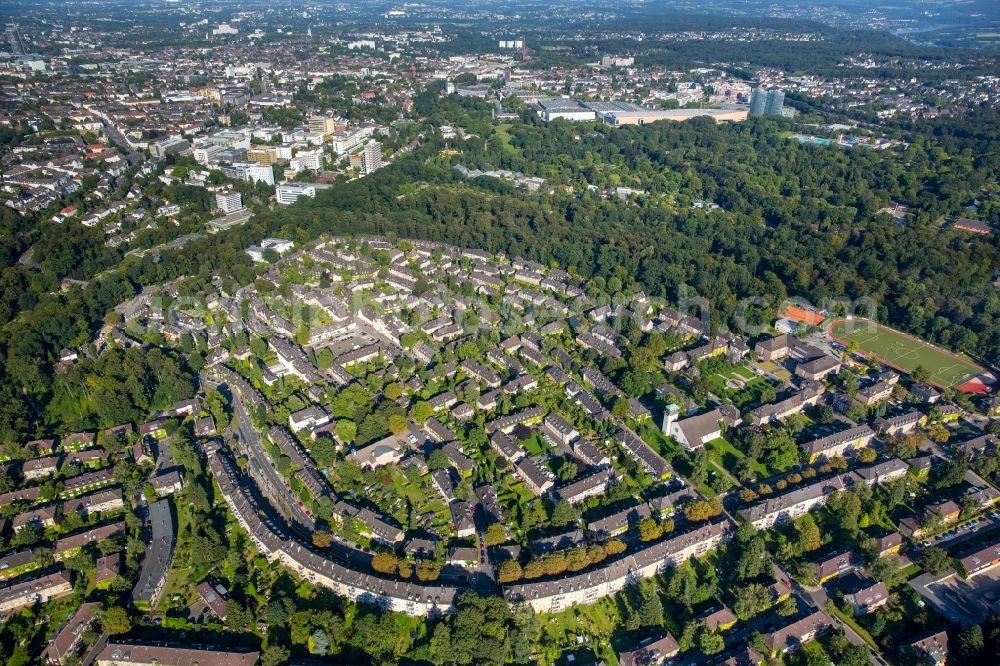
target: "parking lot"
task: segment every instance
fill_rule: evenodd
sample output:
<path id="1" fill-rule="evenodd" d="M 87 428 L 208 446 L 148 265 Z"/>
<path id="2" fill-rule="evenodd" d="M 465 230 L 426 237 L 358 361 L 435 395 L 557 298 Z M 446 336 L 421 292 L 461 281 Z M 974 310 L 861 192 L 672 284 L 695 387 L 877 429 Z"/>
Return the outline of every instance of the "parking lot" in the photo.
<path id="1" fill-rule="evenodd" d="M 964 627 L 985 623 L 993 613 L 990 601 L 1000 595 L 1000 567 L 996 567 L 964 581 L 958 574 L 938 575 L 924 574 L 908 582 L 921 596 L 925 602 L 951 621 Z"/>
<path id="2" fill-rule="evenodd" d="M 955 528 L 935 537 L 930 538 L 921 542 L 921 547 L 937 546 L 948 549 L 959 545 L 964 541 L 977 534 L 995 529 L 1000 526 L 1000 511 L 996 511 Z"/>

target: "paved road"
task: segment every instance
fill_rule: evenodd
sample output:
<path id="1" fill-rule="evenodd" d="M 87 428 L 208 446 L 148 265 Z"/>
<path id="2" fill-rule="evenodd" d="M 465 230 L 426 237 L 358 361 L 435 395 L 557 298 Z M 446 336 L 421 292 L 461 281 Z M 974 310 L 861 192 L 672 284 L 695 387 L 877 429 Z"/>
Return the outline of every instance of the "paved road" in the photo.
<path id="1" fill-rule="evenodd" d="M 929 542 L 927 546 L 937 546 L 942 548 L 949 549 L 960 544 L 965 541 L 983 532 L 990 531 L 1000 526 L 1000 519 L 996 518 L 993 514 L 989 514 L 946 533 L 921 542 L 921 548 L 924 548 L 923 543 Z M 948 534 L 951 536 L 944 536 Z"/>
<path id="2" fill-rule="evenodd" d="M 123 133 L 118 129 L 110 118 L 103 112 L 95 108 L 90 109 L 102 118 L 105 123 L 104 129 L 109 138 L 119 145 L 122 148 L 127 151 L 129 163 L 133 165 L 143 162 L 143 156 L 131 148 L 131 144 Z"/>
<path id="3" fill-rule="evenodd" d="M 261 433 L 252 425 L 244 399 L 234 387 L 230 387 L 234 412 L 238 422 L 236 433 L 249 458 L 248 473 L 265 500 L 262 505 L 272 513 L 277 514 L 306 541 L 310 541 L 312 533 L 315 529 L 315 520 L 298 505 L 298 500 L 291 492 L 280 473 L 276 470 L 263 446 Z M 370 569 L 372 556 L 353 544 L 344 541 L 337 535 L 329 550 L 330 554 L 344 562 Z M 202 381 L 211 386 L 216 386 L 220 383 L 202 375 Z"/>
<path id="4" fill-rule="evenodd" d="M 311 533 L 315 528 L 315 520 L 305 512 L 286 484 L 284 479 L 274 466 L 263 445 L 260 431 L 255 428 L 247 411 L 244 399 L 235 388 L 231 388 L 233 408 L 238 424 L 236 432 L 240 443 L 248 455 L 250 462 L 248 469 L 260 489 L 275 503 L 278 510 L 286 519 L 294 522 Z"/>

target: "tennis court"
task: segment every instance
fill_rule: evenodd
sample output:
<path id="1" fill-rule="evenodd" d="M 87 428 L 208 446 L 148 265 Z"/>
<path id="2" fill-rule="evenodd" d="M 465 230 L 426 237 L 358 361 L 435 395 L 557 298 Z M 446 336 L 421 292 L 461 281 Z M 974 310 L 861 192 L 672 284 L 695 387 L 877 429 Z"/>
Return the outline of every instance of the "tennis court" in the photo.
<path id="1" fill-rule="evenodd" d="M 932 345 L 909 335 L 867 320 L 840 320 L 831 323 L 828 330 L 832 338 L 845 346 L 855 343 L 860 351 L 874 357 L 882 363 L 909 374 L 920 365 L 929 372 L 931 384 L 941 387 L 955 387 L 982 373 L 983 369 L 970 360 Z"/>

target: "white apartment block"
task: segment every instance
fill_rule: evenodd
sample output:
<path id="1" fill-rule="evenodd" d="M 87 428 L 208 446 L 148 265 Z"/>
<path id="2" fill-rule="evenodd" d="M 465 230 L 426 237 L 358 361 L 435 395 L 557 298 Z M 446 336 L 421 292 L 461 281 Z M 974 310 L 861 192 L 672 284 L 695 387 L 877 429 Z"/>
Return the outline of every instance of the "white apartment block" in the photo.
<path id="1" fill-rule="evenodd" d="M 239 192 L 231 191 L 216 192 L 216 205 L 223 213 L 228 214 L 241 210 L 243 207 L 241 195 Z"/>
<path id="2" fill-rule="evenodd" d="M 288 205 L 296 202 L 299 198 L 304 196 L 312 198 L 316 197 L 316 188 L 310 185 L 288 182 L 282 182 L 277 185 L 276 192 L 276 197 L 279 204 Z"/>

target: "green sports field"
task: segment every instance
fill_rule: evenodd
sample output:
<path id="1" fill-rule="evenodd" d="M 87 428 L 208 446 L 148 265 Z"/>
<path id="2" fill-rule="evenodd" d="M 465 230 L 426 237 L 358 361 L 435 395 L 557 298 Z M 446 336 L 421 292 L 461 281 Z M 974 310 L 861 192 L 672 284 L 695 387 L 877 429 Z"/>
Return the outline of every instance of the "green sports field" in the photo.
<path id="1" fill-rule="evenodd" d="M 831 337 L 846 346 L 856 343 L 859 350 L 873 356 L 886 365 L 908 373 L 921 366 L 929 372 L 931 383 L 943 387 L 957 386 L 981 373 L 982 369 L 971 361 L 958 355 L 945 351 L 913 337 L 875 323 L 863 320 L 850 321 L 841 320 L 830 323 L 829 330 Z"/>

